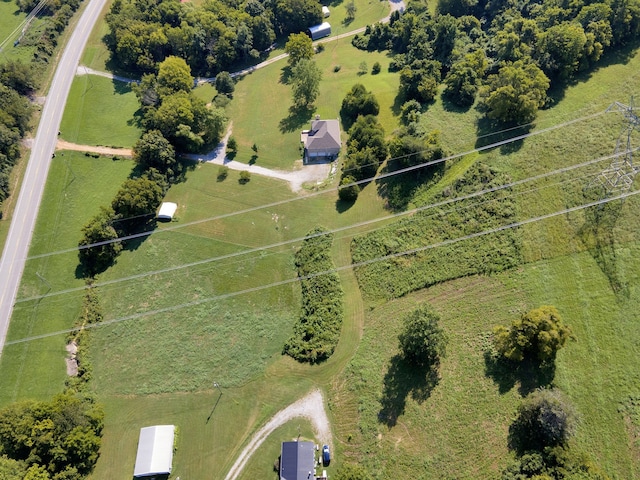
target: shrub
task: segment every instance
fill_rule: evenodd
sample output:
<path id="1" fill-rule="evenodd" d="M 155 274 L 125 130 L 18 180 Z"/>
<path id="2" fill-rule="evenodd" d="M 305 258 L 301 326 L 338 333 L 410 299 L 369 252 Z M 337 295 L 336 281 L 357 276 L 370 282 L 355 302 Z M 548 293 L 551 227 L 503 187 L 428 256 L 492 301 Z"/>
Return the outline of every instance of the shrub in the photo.
<path id="1" fill-rule="evenodd" d="M 381 65 L 379 62 L 375 62 L 373 65 L 371 73 L 374 75 L 380 73 L 381 69 Z"/>
<path id="2" fill-rule="evenodd" d="M 218 172 L 217 177 L 218 181 L 222 181 L 226 179 L 228 176 L 229 170 L 230 169 L 226 166 L 223 165 L 218 168 Z"/>
<path id="3" fill-rule="evenodd" d="M 248 171 L 244 170 L 240 172 L 239 177 L 239 183 L 244 184 L 248 183 L 249 182 L 251 177 L 251 173 Z"/>
<path id="4" fill-rule="evenodd" d="M 438 365 L 440 358 L 445 357 L 447 338 L 444 332 L 439 326 L 439 316 L 432 310 L 427 305 L 423 305 L 405 316 L 403 320 L 404 328 L 399 337 L 400 347 L 406 360 L 420 367 Z"/>
<path id="5" fill-rule="evenodd" d="M 341 65 L 335 65 L 333 69 L 334 72 L 339 72 L 341 69 Z"/>
<path id="6" fill-rule="evenodd" d="M 341 181 L 338 193 L 340 200 L 347 202 L 354 202 L 356 201 L 360 191 L 359 185 L 354 183 L 356 180 L 351 176 L 345 176 Z"/>
<path id="7" fill-rule="evenodd" d="M 228 140 L 227 145 L 227 150 L 233 153 L 236 153 L 238 147 L 236 139 L 234 137 L 230 137 Z"/>

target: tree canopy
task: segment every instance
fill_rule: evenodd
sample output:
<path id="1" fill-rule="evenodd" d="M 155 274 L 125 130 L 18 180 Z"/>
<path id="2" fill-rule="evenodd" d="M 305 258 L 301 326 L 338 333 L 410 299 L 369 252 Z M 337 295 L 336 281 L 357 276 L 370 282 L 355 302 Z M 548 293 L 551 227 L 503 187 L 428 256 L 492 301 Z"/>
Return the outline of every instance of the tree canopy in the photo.
<path id="1" fill-rule="evenodd" d="M 500 325 L 494 328 L 494 341 L 497 351 L 506 358 L 513 361 L 521 361 L 525 359 L 535 360 L 543 364 L 553 362 L 559 349 L 563 347 L 567 341 L 573 337 L 569 326 L 565 325 L 557 309 L 552 306 L 543 306 L 523 314 L 520 318 L 513 321 L 509 327 Z"/>
<path id="2" fill-rule="evenodd" d="M 347 129 L 353 124 L 359 115 L 378 115 L 380 108 L 377 100 L 375 96 L 371 91 L 367 91 L 363 84 L 358 83 L 353 86 L 343 99 L 340 112 L 343 125 Z"/>
<path id="3" fill-rule="evenodd" d="M 315 53 L 311 38 L 304 33 L 294 33 L 289 36 L 285 46 L 285 52 L 289 55 L 288 60 L 289 66 L 295 66 L 300 60 L 307 59 L 312 59 Z"/>
<path id="4" fill-rule="evenodd" d="M 314 61 L 307 59 L 301 59 L 293 68 L 291 80 L 292 86 L 292 92 L 295 105 L 300 107 L 309 108 L 315 101 L 319 93 L 319 89 L 322 73 Z"/>
<path id="5" fill-rule="evenodd" d="M 100 211 L 88 224 L 83 227 L 82 232 L 83 236 L 79 243 L 80 248 L 78 253 L 80 262 L 89 276 L 91 276 L 102 271 L 111 265 L 122 249 L 122 244 L 118 240 L 118 234 L 114 226 L 115 213 L 112 208 L 101 207 Z"/>
<path id="6" fill-rule="evenodd" d="M 447 337 L 444 331 L 439 325 L 439 317 L 428 305 L 422 305 L 405 316 L 403 320 L 403 330 L 399 337 L 400 347 L 404 358 L 408 361 L 418 366 L 425 367 L 433 366 L 438 364 L 440 359 L 444 357 L 446 352 Z"/>

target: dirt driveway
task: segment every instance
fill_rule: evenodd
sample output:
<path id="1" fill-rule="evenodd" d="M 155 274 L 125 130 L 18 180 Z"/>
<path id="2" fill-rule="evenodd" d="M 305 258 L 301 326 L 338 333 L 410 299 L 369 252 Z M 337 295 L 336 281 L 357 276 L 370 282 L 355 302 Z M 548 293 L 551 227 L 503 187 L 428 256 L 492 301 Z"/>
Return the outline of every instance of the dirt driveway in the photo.
<path id="1" fill-rule="evenodd" d="M 251 456 L 271 433 L 280 426 L 293 419 L 301 417 L 309 419 L 312 424 L 316 438 L 320 443 L 327 444 L 331 444 L 331 437 L 330 424 L 324 406 L 323 396 L 319 390 L 314 390 L 304 397 L 277 413 L 253 436 L 251 440 L 243 450 L 225 478 L 225 480 L 235 480 L 240 474 L 245 465 Z"/>

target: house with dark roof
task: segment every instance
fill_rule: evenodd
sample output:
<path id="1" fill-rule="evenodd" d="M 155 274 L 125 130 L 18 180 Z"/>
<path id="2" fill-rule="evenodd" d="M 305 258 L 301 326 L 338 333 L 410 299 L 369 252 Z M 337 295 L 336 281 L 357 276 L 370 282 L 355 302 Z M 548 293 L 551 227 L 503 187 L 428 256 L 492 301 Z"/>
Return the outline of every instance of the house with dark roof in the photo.
<path id="1" fill-rule="evenodd" d="M 316 115 L 316 119 L 312 121 L 310 130 L 304 130 L 301 134 L 301 141 L 304 147 L 304 163 L 312 163 L 322 161 L 332 161 L 336 159 L 340 151 L 341 146 L 340 127 L 338 120 L 321 120 Z"/>
<path id="2" fill-rule="evenodd" d="M 315 456 L 314 443 L 306 441 L 291 441 L 282 443 L 280 461 L 280 480 L 315 480 Z"/>

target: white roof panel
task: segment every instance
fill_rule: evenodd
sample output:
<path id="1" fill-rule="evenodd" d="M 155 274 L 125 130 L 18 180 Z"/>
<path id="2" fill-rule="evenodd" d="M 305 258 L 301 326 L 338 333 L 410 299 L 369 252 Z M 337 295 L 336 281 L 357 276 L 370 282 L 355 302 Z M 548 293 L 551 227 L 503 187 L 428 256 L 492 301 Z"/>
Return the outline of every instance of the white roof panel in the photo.
<path id="1" fill-rule="evenodd" d="M 175 426 L 171 425 L 159 425 L 155 426 L 141 428 L 140 433 L 134 473 L 134 477 L 141 477 L 162 474 L 171 474 L 174 443 L 174 438 Z"/>
<path id="2" fill-rule="evenodd" d="M 170 202 L 163 202 L 158 213 L 157 218 L 162 219 L 171 220 L 177 209 L 177 204 Z"/>

